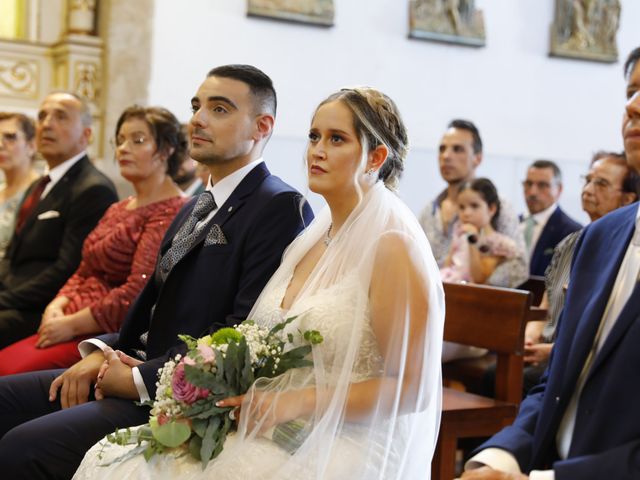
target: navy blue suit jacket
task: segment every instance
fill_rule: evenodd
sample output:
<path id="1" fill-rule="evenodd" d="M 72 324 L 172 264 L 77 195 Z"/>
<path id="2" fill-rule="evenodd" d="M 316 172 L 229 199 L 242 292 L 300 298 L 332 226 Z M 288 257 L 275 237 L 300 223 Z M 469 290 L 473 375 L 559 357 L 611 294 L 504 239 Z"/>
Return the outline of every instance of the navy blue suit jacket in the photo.
<path id="1" fill-rule="evenodd" d="M 547 267 L 553 255 L 553 251 L 556 245 L 569 234 L 582 228 L 582 225 L 576 222 L 572 219 L 558 206 L 549 218 L 540 235 L 531 256 L 530 263 L 530 275 L 544 276 Z"/>
<path id="2" fill-rule="evenodd" d="M 607 478 L 619 480 L 640 478 L 640 410 L 637 403 L 640 398 L 640 283 L 636 282 L 635 288 L 594 361 L 579 399 L 575 424 L 568 459 L 558 460 L 555 437 L 561 421 L 577 384 L 579 376 L 592 346 L 619 269 L 633 234 L 638 203 L 615 211 L 586 227 L 576 247 L 565 306 L 560 319 L 558 335 L 546 374 L 523 402 L 515 422 L 488 441 L 481 448 L 495 447 L 504 449 L 514 454 L 522 470 L 554 468 L 556 480 L 593 480 Z"/>
<path id="3" fill-rule="evenodd" d="M 184 346 L 178 338 L 178 333 L 198 337 L 226 326 L 233 326 L 246 318 L 261 291 L 280 263 L 284 249 L 314 217 L 307 203 L 301 208 L 302 196 L 277 177 L 271 175 L 263 162 L 251 170 L 216 213 L 190 250 L 173 268 L 163 283 L 156 274 L 150 279 L 128 312 L 116 341 L 105 336 L 107 343 L 136 357 L 136 350 L 145 350 L 147 361 L 138 367 L 152 399 L 155 395 L 157 372 L 168 358 L 184 351 Z M 191 212 L 198 198 L 194 198 L 179 212 L 162 241 L 159 256 L 167 251 L 175 234 Z M 214 224 L 218 224 L 227 240 L 226 244 L 204 245 L 207 233 Z M 142 344 L 139 336 L 148 331 L 147 345 Z"/>

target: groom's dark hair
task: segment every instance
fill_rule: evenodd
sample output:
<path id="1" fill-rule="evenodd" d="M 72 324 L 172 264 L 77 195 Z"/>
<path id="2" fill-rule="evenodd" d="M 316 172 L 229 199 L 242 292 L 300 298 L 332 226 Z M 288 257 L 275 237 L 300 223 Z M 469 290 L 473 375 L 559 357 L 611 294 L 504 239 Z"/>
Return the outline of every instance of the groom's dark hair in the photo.
<path id="1" fill-rule="evenodd" d="M 207 77 L 214 76 L 224 78 L 228 78 L 240 81 L 248 85 L 255 101 L 256 110 L 261 113 L 268 113 L 274 116 L 276 115 L 277 103 L 276 93 L 271 78 L 259 69 L 251 65 L 237 64 L 218 66 L 208 72 Z"/>

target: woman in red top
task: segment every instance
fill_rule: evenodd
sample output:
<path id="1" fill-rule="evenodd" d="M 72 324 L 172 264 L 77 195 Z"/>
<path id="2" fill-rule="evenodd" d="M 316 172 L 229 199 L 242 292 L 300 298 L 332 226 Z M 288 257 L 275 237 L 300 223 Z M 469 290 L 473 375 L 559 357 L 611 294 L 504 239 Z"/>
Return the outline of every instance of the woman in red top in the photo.
<path id="1" fill-rule="evenodd" d="M 186 200 L 172 179 L 186 148 L 186 140 L 174 115 L 164 108 L 132 106 L 124 111 L 117 122 L 115 143 L 117 159 L 121 175 L 133 185 L 135 195 L 112 205 L 84 242 L 81 262 L 78 268 L 46 308 L 37 334 L 15 343 L 0 351 L 0 375 L 5 375 L 43 369 L 68 367 L 80 359 L 77 346 L 81 340 L 93 334 L 118 331 L 129 307 L 152 273 L 162 237 L 173 219 Z"/>

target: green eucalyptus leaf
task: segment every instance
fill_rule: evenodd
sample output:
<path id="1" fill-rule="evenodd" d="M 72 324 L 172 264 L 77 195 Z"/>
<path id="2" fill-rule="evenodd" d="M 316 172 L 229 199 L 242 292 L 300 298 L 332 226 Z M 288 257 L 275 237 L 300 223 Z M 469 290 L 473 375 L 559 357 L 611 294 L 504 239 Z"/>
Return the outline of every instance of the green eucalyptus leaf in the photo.
<path id="1" fill-rule="evenodd" d="M 196 460 L 200 460 L 200 452 L 202 445 L 202 438 L 196 435 L 194 435 L 189 442 L 188 449 L 192 457 L 196 459 Z"/>
<path id="2" fill-rule="evenodd" d="M 191 435 L 191 430 L 188 424 L 184 422 L 170 421 L 162 425 L 158 425 L 156 428 L 152 427 L 153 435 L 156 440 L 161 444 L 170 448 L 174 448 L 179 446 L 188 440 Z"/>
<path id="3" fill-rule="evenodd" d="M 282 322 L 277 324 L 269 331 L 268 336 L 271 336 L 278 332 L 282 330 L 290 323 L 294 321 L 297 317 L 298 316 L 294 316 L 288 318 Z"/>
<path id="4" fill-rule="evenodd" d="M 216 446 L 216 440 L 219 435 L 219 429 L 221 422 L 220 416 L 216 416 L 209 419 L 208 425 L 204 436 L 202 442 L 200 453 L 201 460 L 204 468 L 208 462 L 212 457 L 213 452 Z"/>

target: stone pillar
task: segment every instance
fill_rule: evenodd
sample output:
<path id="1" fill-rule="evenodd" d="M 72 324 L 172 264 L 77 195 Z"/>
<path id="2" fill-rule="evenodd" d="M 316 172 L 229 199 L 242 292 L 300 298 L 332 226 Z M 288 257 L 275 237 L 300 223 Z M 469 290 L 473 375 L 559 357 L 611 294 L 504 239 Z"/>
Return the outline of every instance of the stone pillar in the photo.
<path id="1" fill-rule="evenodd" d="M 90 104 L 93 120 L 93 139 L 89 148 L 90 156 L 99 164 L 103 154 L 103 149 L 100 141 L 96 141 L 103 137 L 102 131 L 104 122 L 102 108 L 102 62 L 103 44 L 102 39 L 94 35 L 96 20 L 96 0 L 68 0 L 67 7 L 67 19 L 66 34 L 57 42 L 51 46 L 52 67 L 53 71 L 52 88 L 68 90 L 87 99 Z"/>

